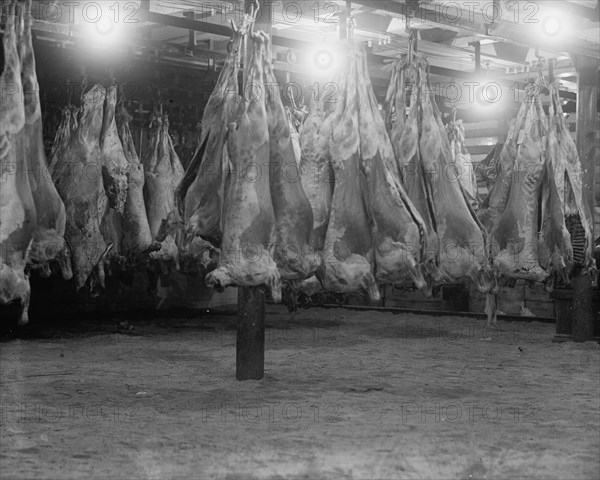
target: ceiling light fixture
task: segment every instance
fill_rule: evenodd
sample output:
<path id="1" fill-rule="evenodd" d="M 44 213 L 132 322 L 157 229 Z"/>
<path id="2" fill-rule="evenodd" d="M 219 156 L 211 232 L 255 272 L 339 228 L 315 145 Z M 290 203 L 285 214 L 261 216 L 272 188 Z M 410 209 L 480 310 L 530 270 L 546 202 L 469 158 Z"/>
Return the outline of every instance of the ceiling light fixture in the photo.
<path id="1" fill-rule="evenodd" d="M 542 28 L 545 34 L 552 37 L 556 36 L 560 33 L 562 29 L 562 25 L 560 19 L 553 15 L 545 18 L 542 24 Z"/>

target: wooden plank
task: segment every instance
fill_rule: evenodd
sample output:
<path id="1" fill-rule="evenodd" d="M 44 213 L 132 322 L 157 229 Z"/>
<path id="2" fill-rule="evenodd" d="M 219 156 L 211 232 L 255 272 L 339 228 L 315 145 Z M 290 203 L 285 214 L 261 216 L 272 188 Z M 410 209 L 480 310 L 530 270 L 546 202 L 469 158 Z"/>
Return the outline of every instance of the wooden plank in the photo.
<path id="1" fill-rule="evenodd" d="M 470 154 L 473 155 L 487 155 L 492 150 L 494 146 L 492 145 L 479 145 L 477 146 L 469 147 L 468 149 Z"/>
<path id="2" fill-rule="evenodd" d="M 470 150 L 471 147 L 480 146 L 487 146 L 491 150 L 497 143 L 500 137 L 496 136 L 491 136 L 489 137 L 476 137 L 466 138 L 465 143 L 466 147 Z M 503 138 L 500 140 L 504 140 Z"/>
<path id="3" fill-rule="evenodd" d="M 554 301 L 541 285 L 536 285 L 535 289 L 531 289 L 522 281 L 518 281 L 514 288 L 506 287 L 501 288 L 498 294 L 498 308 L 506 314 L 520 316 L 521 314 L 521 306 L 523 305 L 538 317 L 554 317 Z M 479 292 L 471 285 L 469 300 L 472 312 L 483 312 L 485 307 L 486 295 Z"/>
<path id="4" fill-rule="evenodd" d="M 465 125 L 465 134 L 467 139 L 471 138 L 490 137 L 505 136 L 507 132 L 498 126 L 486 128 L 479 127 L 475 124 Z"/>

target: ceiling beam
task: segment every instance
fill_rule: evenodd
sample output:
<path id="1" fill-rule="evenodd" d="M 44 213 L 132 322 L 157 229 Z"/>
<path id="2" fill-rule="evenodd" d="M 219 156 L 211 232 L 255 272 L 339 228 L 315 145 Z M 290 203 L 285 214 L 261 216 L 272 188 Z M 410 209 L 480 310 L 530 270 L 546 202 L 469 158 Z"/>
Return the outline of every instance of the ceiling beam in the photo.
<path id="1" fill-rule="evenodd" d="M 448 14 L 443 14 L 436 5 L 421 3 L 416 12 L 416 19 L 437 26 L 456 31 L 462 34 L 468 34 L 511 43 L 532 48 L 538 48 L 555 53 L 572 53 L 592 58 L 600 59 L 600 53 L 598 46 L 586 41 L 571 38 L 561 43 L 560 47 L 543 43 L 541 45 L 532 24 L 521 25 L 504 21 L 500 21 L 490 33 L 490 27 L 480 13 L 460 9 L 460 16 L 457 12 L 453 17 Z M 407 4 L 389 0 L 352 0 L 354 5 L 358 5 L 369 11 L 382 11 L 396 17 L 405 18 L 407 13 Z"/>

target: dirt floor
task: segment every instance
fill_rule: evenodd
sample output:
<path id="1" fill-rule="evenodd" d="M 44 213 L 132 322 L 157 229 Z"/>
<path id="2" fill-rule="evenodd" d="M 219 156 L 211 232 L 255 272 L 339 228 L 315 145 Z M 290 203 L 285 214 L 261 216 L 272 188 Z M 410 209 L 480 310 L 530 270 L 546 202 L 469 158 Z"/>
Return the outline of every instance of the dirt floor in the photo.
<path id="1" fill-rule="evenodd" d="M 553 324 L 500 322 L 498 331 L 488 330 L 482 320 L 319 309 L 303 311 L 292 317 L 276 307 L 268 307 L 266 374 L 262 381 L 239 382 L 235 380 L 235 317 L 208 315 L 204 317 L 67 322 L 61 325 L 34 326 L 1 342 L 1 400 L 0 479 L 60 478 L 65 479 L 152 479 L 215 478 L 232 479 L 317 478 L 344 479 L 591 479 L 600 478 L 600 414 L 599 403 L 600 349 L 598 344 L 553 343 Z"/>

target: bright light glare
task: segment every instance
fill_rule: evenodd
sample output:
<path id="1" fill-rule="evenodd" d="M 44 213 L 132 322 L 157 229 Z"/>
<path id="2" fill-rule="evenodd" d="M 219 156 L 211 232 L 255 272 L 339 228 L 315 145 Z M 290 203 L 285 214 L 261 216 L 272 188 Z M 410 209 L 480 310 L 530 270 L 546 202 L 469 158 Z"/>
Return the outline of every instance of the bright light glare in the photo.
<path id="1" fill-rule="evenodd" d="M 327 76 L 333 73 L 338 66 L 342 55 L 334 48 L 329 47 L 331 46 L 320 45 L 320 46 L 311 51 L 308 58 L 309 62 L 308 66 L 314 75 L 323 76 Z"/>
<path id="2" fill-rule="evenodd" d="M 498 82 L 487 76 L 482 76 L 475 80 L 476 84 L 474 86 L 473 91 L 469 91 L 472 87 L 469 84 L 469 90 L 464 92 L 465 100 L 468 95 L 470 102 L 473 95 L 474 105 L 480 112 L 493 112 L 498 111 L 504 108 L 504 105 L 508 98 L 507 93 Z"/>
<path id="3" fill-rule="evenodd" d="M 327 70 L 331 68 L 334 62 L 334 57 L 333 52 L 324 49 L 316 52 L 313 59 L 315 65 L 317 69 L 323 70 Z"/>
<path id="4" fill-rule="evenodd" d="M 542 22 L 542 27 L 545 34 L 549 36 L 555 36 L 559 34 L 562 28 L 561 21 L 555 16 L 549 16 Z"/>
<path id="5" fill-rule="evenodd" d="M 103 15 L 101 19 L 97 22 L 95 23 L 95 27 L 98 33 L 102 35 L 107 35 L 113 30 L 114 26 L 114 24 L 111 19 L 107 16 Z"/>
<path id="6" fill-rule="evenodd" d="M 117 27 L 117 26 L 109 15 L 103 15 L 97 22 L 83 22 L 84 30 L 88 38 L 92 41 L 94 46 L 100 48 L 107 47 L 111 47 L 123 39 L 123 29 Z"/>

